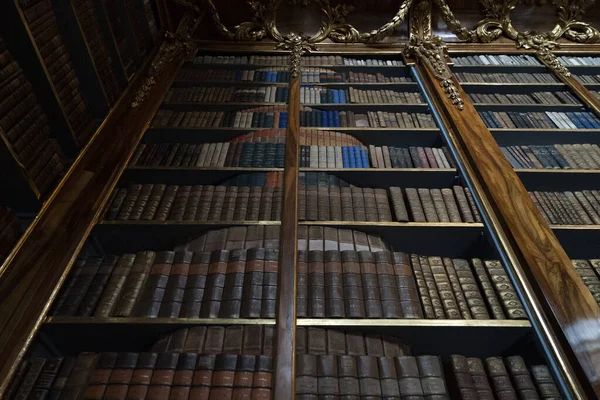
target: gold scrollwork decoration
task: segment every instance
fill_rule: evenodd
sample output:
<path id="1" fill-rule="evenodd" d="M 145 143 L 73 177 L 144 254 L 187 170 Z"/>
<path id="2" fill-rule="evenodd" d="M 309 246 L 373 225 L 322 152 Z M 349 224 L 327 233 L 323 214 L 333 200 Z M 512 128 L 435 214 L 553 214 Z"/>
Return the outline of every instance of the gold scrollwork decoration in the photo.
<path id="1" fill-rule="evenodd" d="M 309 36 L 301 35 L 292 32 L 284 36 L 284 41 L 277 46 L 277 48 L 291 51 L 290 58 L 290 66 L 289 71 L 293 79 L 294 78 L 298 78 L 300 74 L 301 64 L 301 58 L 302 54 L 316 50 L 316 46 L 312 43 L 309 42 Z"/>

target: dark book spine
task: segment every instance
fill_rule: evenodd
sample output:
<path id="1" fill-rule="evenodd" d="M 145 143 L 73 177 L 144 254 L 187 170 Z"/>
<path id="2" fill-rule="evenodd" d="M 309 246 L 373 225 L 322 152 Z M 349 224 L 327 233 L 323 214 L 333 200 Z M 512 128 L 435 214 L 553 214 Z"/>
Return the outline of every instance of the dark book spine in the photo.
<path id="1" fill-rule="evenodd" d="M 142 317 L 157 318 L 164 295 L 166 286 L 169 279 L 174 257 L 174 252 L 170 251 L 165 251 L 157 254 L 150 270 L 146 281 L 140 290 L 140 294 L 137 300 L 131 316 L 138 317 Z"/>
<path id="2" fill-rule="evenodd" d="M 200 318 L 216 318 L 218 317 L 222 299 L 229 255 L 229 250 L 216 250 L 212 252 L 208 272 L 207 280 L 202 301 L 200 312 Z"/>
<path id="3" fill-rule="evenodd" d="M 325 299 L 325 316 L 332 318 L 343 318 L 346 316 L 345 311 L 345 303 L 343 285 L 341 253 L 339 251 L 332 250 L 324 252 L 324 277 Z"/>
<path id="4" fill-rule="evenodd" d="M 468 358 L 467 361 L 468 367 L 472 377 L 474 385 L 480 400 L 493 400 L 495 399 L 493 391 L 488 379 L 483 363 L 480 359 L 476 358 Z"/>
<path id="5" fill-rule="evenodd" d="M 84 391 L 89 378 L 96 362 L 96 354 L 92 353 L 82 353 L 77 356 L 61 394 L 61 399 L 72 400 L 78 400 Z"/>
<path id="6" fill-rule="evenodd" d="M 400 293 L 398 289 L 396 279 L 392 258 L 392 254 L 388 252 L 375 252 L 376 269 L 382 305 L 383 318 L 403 318 L 402 304 L 400 298 Z"/>
<path id="7" fill-rule="evenodd" d="M 189 273 L 193 255 L 192 252 L 182 250 L 174 254 L 171 268 L 161 305 L 158 313 L 158 317 L 165 318 L 177 318 L 180 314 L 183 302 Z"/>
<path id="8" fill-rule="evenodd" d="M 488 275 L 482 261 L 479 259 L 473 259 L 472 264 L 475 274 L 485 297 L 486 301 L 494 319 L 506 319 L 503 309 Z"/>
<path id="9" fill-rule="evenodd" d="M 106 388 L 108 384 L 111 373 L 115 365 L 117 358 L 117 353 L 102 353 L 98 356 L 98 360 L 94 369 L 91 374 L 84 391 L 83 398 L 88 399 L 100 399 L 104 398 Z"/>
<path id="10" fill-rule="evenodd" d="M 360 264 L 360 271 L 363 284 L 363 295 L 365 307 L 365 313 L 367 318 L 382 318 L 383 314 L 380 291 L 378 280 L 375 256 L 372 252 L 364 250 L 358 252 Z"/>
<path id="11" fill-rule="evenodd" d="M 219 311 L 219 318 L 239 318 L 241 309 L 243 290 L 243 285 L 245 272 L 247 253 L 246 249 L 237 249 L 230 252 L 225 276 L 225 280 L 221 307 Z"/>
<path id="12" fill-rule="evenodd" d="M 461 316 L 451 284 L 447 274 L 441 257 L 428 257 L 428 262 L 431 269 L 436 286 L 445 312 L 448 319 L 460 319 Z"/>
<path id="13" fill-rule="evenodd" d="M 76 313 L 77 316 L 91 316 L 94 311 L 99 300 L 108 282 L 118 260 L 118 256 L 105 256 L 103 261 L 93 279 Z"/>
<path id="14" fill-rule="evenodd" d="M 342 280 L 346 316 L 349 318 L 365 318 L 366 314 L 365 311 L 363 289 L 360 266 L 357 252 L 353 250 L 345 250 L 341 252 Z"/>
<path id="15" fill-rule="evenodd" d="M 496 357 L 490 357 L 485 360 L 486 367 L 492 383 L 497 398 L 511 400 L 518 400 L 517 393 L 516 393 L 513 387 L 508 373 L 504 365 L 502 358 Z"/>
<path id="16" fill-rule="evenodd" d="M 263 279 L 263 288 L 261 310 L 261 318 L 275 318 L 276 316 L 277 291 L 279 267 L 279 250 L 271 248 L 265 248 L 265 259 Z"/>
<path id="17" fill-rule="evenodd" d="M 473 376 L 471 375 L 466 357 L 459 355 L 450 355 L 450 365 L 452 373 L 452 380 L 457 391 L 457 398 L 463 400 L 472 400 L 480 398 L 474 383 Z"/>
<path id="18" fill-rule="evenodd" d="M 324 255 L 322 251 L 311 250 L 308 254 L 308 278 L 309 286 L 308 311 L 309 317 L 316 318 L 322 318 L 326 317 L 325 310 L 325 289 L 324 266 Z"/>
<path id="19" fill-rule="evenodd" d="M 539 397 L 530 375 L 527 367 L 522 357 L 518 356 L 511 356 L 505 358 L 504 362 L 509 372 L 516 391 L 520 399 L 525 399 L 538 400 Z"/>
<path id="20" fill-rule="evenodd" d="M 445 317 L 444 309 L 442 303 L 439 292 L 438 292 L 433 274 L 429 265 L 427 257 L 423 256 L 416 256 L 414 257 L 412 257 L 413 265 L 418 262 L 422 271 L 423 275 L 431 300 L 436 320 L 437 319 L 444 319 Z M 416 257 L 418 261 L 414 261 Z"/>
<path id="21" fill-rule="evenodd" d="M 118 353 L 116 359 L 113 370 L 111 371 L 103 398 L 112 399 L 123 399 L 127 398 L 130 383 L 132 379 L 138 360 L 139 353 L 127 352 L 125 353 Z"/>
<path id="22" fill-rule="evenodd" d="M 425 399 L 450 399 L 444 378 L 444 375 L 439 357 L 424 355 L 416 357 L 422 386 Z"/>
<path id="23" fill-rule="evenodd" d="M 493 261 L 485 261 L 484 264 L 504 308 L 504 310 L 509 319 L 523 319 L 527 317 L 526 313 L 505 269 L 500 261 L 495 260 Z"/>

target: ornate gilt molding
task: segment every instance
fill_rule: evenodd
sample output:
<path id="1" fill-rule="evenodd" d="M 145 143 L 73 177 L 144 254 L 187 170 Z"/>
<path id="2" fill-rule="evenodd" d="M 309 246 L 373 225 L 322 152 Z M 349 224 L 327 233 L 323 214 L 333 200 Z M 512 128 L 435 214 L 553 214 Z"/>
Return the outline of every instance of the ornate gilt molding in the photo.
<path id="1" fill-rule="evenodd" d="M 189 55 L 195 47 L 192 39 L 192 35 L 198 24 L 199 18 L 188 13 L 182 18 L 176 33 L 166 32 L 165 37 L 159 48 L 146 73 L 146 77 L 137 91 L 130 105 L 133 108 L 137 108 L 144 102 L 152 88 L 156 83 L 155 78 L 163 71 L 166 64 L 170 62 L 179 54 L 183 52 Z"/>
<path id="2" fill-rule="evenodd" d="M 307 36 L 299 35 L 292 32 L 284 37 L 284 42 L 281 43 L 276 47 L 285 50 L 291 50 L 289 71 L 293 79 L 299 78 L 301 67 L 301 55 L 316 49 L 315 45 L 309 42 Z"/>

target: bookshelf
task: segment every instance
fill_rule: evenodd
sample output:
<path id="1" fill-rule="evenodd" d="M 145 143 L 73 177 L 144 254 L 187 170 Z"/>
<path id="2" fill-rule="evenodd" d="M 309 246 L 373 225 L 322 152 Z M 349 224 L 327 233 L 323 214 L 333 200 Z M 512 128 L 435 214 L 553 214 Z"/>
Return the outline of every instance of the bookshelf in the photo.
<path id="1" fill-rule="evenodd" d="M 594 259 L 593 249 L 580 246 L 584 240 L 596 240 L 598 224 L 547 224 L 534 210 L 527 210 L 527 220 L 495 213 L 508 208 L 495 197 L 504 183 L 490 180 L 481 186 L 482 176 L 499 178 L 485 168 L 486 153 L 464 138 L 474 132 L 486 134 L 501 147 L 597 144 L 597 129 L 486 127 L 476 112 L 587 112 L 585 99 L 557 104 L 503 103 L 470 99 L 467 94 L 514 94 L 534 101 L 533 93 L 574 93 L 570 84 L 561 82 L 543 65 L 468 65 L 455 60 L 454 74 L 548 74 L 548 83 L 461 82 L 458 86 L 467 105 L 463 116 L 452 106 L 424 66 L 409 64 L 393 49 L 356 46 L 304 55 L 300 78 L 293 80 L 288 72 L 287 52 L 235 44 L 216 52 L 210 45 L 184 60 L 181 54 L 166 63 L 165 70 L 139 108 L 128 108 L 144 77 L 138 73 L 88 149 L 65 180 L 50 204 L 63 204 L 61 219 L 71 230 L 58 229 L 46 208 L 28 241 L 56 246 L 65 241 L 65 252 L 53 258 L 41 249 L 10 262 L 18 267 L 37 259 L 31 271 L 45 279 L 33 280 L 26 290 L 35 289 L 28 321 L 11 313 L 18 332 L 39 332 L 33 342 L 54 356 L 76 357 L 82 365 L 92 359 L 96 370 L 116 370 L 122 353 L 161 352 L 156 370 L 195 371 L 167 353 L 218 354 L 213 360 L 215 371 L 231 373 L 250 356 L 269 358 L 264 370 L 272 384 L 257 387 L 264 398 L 315 394 L 308 383 L 321 379 L 354 377 L 320 372 L 343 360 L 354 364 L 377 385 L 408 377 L 384 373 L 390 364 L 413 363 L 417 373 L 410 379 L 442 379 L 441 397 L 452 398 L 462 389 L 455 380 L 463 356 L 484 359 L 481 369 L 467 372 L 484 375 L 497 366 L 515 381 L 520 373 L 529 376 L 532 390 L 542 392 L 543 383 L 570 394 L 569 367 L 560 366 L 566 342 L 547 341 L 552 332 L 543 325 L 552 310 L 541 298 L 549 291 L 533 261 L 513 254 L 529 241 L 514 243 L 504 235 L 520 223 L 553 232 L 570 258 Z M 119 55 L 114 72 L 129 77 L 156 40 L 156 17 L 141 25 L 137 18 L 156 11 L 147 1 L 102 2 L 106 22 L 103 32 L 128 28 L 107 42 L 108 53 Z M 597 169 L 515 168 L 514 176 L 529 191 L 596 190 Z M 137 257 L 116 296 L 106 289 L 117 284 L 117 266 L 129 253 Z M 15 363 L 5 375 L 14 372 L 26 341 L 1 351 Z M 198 88 L 212 93 L 208 100 L 170 99 L 174 92 L 199 94 Z M 370 94 L 372 101 L 342 102 L 357 90 Z M 272 252 L 256 265 L 247 259 L 258 248 Z M 507 161 L 499 148 L 490 156 L 504 173 Z M 97 304 L 113 301 L 112 311 L 93 317 Z M 256 332 L 252 354 L 240 338 Z M 88 382 L 96 390 L 112 390 L 110 382 Z M 398 80 L 393 82 L 364 81 L 368 75 Z M 325 97 L 311 100 L 306 89 L 322 92 Z M 279 100 L 259 97 L 264 88 Z M 25 289 L 9 295 L 17 304 Z M 186 304 L 190 314 L 171 311 Z M 259 304 L 247 317 L 241 309 Z M 270 79 L 249 78 L 269 71 Z M 199 386 L 221 389 L 218 381 Z M 578 272 L 573 268 L 564 277 L 567 282 Z M 38 236 L 44 227 L 55 235 Z M 168 380 L 161 389 L 179 386 Z M 222 55 L 237 62 L 218 62 Z M 202 253 L 205 261 L 190 261 Z M 335 91 L 337 102 L 326 96 Z M 341 218 L 333 211 L 339 203 Z M 72 215 L 63 208 L 73 205 Z"/>

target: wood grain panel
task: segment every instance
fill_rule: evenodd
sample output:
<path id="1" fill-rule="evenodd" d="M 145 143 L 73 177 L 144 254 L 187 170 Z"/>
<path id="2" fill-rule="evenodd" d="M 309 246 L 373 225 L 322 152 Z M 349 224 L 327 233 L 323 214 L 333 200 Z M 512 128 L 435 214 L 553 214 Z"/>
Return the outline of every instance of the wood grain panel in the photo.
<path id="1" fill-rule="evenodd" d="M 278 292 L 278 305 L 276 325 L 277 339 L 277 351 L 273 397 L 275 399 L 293 399 L 295 392 L 295 344 L 296 322 L 296 270 L 298 215 L 299 146 L 300 78 L 291 78 L 288 111 L 288 127 L 286 135 L 286 146 L 284 178 L 284 194 L 282 212 L 280 246 L 280 268 Z"/>
<path id="2" fill-rule="evenodd" d="M 499 228 L 508 239 L 508 243 L 523 269 L 515 268 L 518 280 L 525 289 L 525 297 L 530 298 L 534 316 L 538 313 L 543 323 L 547 322 L 546 332 L 565 347 L 550 349 L 558 353 L 566 353 L 567 359 L 561 359 L 565 368 L 575 361 L 575 373 L 583 371 L 589 380 L 590 386 L 583 380 L 583 388 L 589 396 L 600 395 L 600 355 L 595 350 L 600 344 L 600 308 L 571 264 L 570 260 L 541 214 L 529 197 L 527 191 L 510 165 L 465 93 L 453 77 L 454 82 L 465 102 L 464 111 L 460 110 L 451 103 L 431 71 L 425 67 L 419 65 L 419 71 L 425 79 L 454 136 L 455 144 L 464 155 L 473 179 L 483 188 L 484 202 L 490 206 L 485 212 L 498 218 Z"/>
<path id="3" fill-rule="evenodd" d="M 98 220 L 110 193 L 127 164 L 143 134 L 160 104 L 182 61 L 182 56 L 176 56 L 172 61 L 166 63 L 163 74 L 147 95 L 144 103 L 136 108 L 130 108 L 130 104 L 145 75 L 138 75 L 108 117 L 82 152 L 9 257 L 0 269 L 0 378 L 0 398 L 5 390 L 15 369 L 39 327 L 93 226 Z"/>

